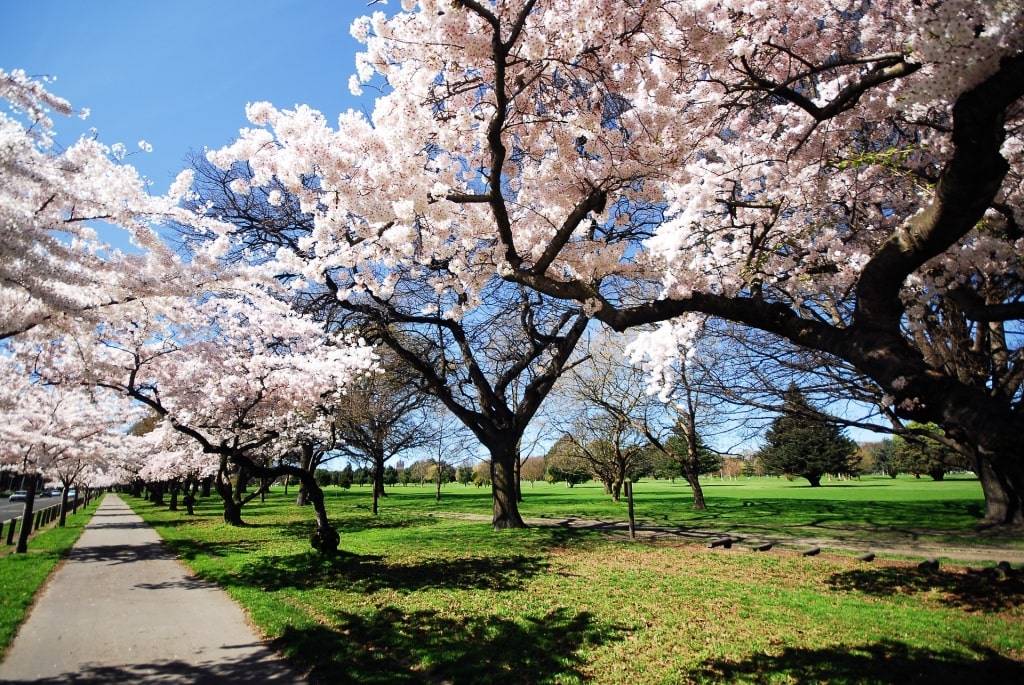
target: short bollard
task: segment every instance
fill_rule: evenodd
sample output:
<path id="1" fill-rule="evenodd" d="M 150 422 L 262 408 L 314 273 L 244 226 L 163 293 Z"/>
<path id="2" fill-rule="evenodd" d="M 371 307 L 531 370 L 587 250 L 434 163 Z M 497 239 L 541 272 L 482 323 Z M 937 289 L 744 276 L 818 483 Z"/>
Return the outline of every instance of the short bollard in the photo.
<path id="1" fill-rule="evenodd" d="M 10 545 L 14 544 L 14 535 L 18 519 L 16 518 L 10 521 L 6 540 L 6 544 Z"/>

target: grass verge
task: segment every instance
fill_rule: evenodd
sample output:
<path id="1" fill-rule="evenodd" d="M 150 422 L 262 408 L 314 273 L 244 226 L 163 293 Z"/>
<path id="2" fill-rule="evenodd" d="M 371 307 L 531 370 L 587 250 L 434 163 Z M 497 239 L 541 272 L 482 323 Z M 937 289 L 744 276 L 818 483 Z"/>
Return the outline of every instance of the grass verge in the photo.
<path id="1" fill-rule="evenodd" d="M 308 548 L 311 512 L 294 507 L 292 499 L 278 492 L 245 508 L 246 528 L 224 526 L 216 499 L 201 500 L 195 517 L 124 497 L 201 577 L 218 583 L 237 600 L 276 647 L 309 672 L 313 683 L 650 683 L 759 683 L 1024 682 L 1024 584 L 1020 579 L 948 570 L 930 573 L 896 562 L 865 564 L 847 556 L 708 550 L 704 545 L 614 540 L 593 532 L 553 526 L 495 533 L 486 522 L 426 515 L 396 495 L 387 497 L 376 517 L 351 493 L 332 493 L 328 506 L 342 534 L 342 552 L 326 558 Z"/>
<path id="2" fill-rule="evenodd" d="M 0 639 L 0 655 L 4 654 L 13 640 L 19 627 L 25 619 L 36 595 L 57 566 L 67 555 L 74 544 L 79 538 L 101 498 L 90 501 L 88 508 L 80 507 L 77 515 L 67 515 L 65 527 L 56 527 L 34 534 L 29 540 L 27 554 L 12 554 L 13 546 L 0 552 Z"/>

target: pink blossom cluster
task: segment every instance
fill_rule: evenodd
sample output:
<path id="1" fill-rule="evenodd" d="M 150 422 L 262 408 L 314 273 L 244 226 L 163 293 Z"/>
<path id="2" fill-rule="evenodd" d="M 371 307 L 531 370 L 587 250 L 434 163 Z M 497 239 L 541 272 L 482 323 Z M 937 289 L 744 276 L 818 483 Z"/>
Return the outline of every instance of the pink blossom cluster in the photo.
<path id="1" fill-rule="evenodd" d="M 1024 2 L 997 2 L 881 0 L 848 7 L 825 1 L 775 3 L 728 0 L 666 0 L 638 3 L 603 0 L 566 6 L 553 2 L 455 3 L 424 0 L 391 17 L 379 12 L 354 23 L 351 34 L 365 43 L 352 84 L 385 83 L 371 116 L 347 111 L 332 127 L 324 116 L 302 107 L 286 112 L 262 102 L 248 111 L 253 124 L 236 143 L 209 156 L 219 166 L 247 160 L 261 183 L 280 178 L 316 219 L 316 231 L 299 252 L 282 249 L 272 267 L 319 281 L 330 269 L 359 268 L 351 288 L 390 295 L 394 265 L 450 264 L 433 288 L 466 294 L 471 304 L 493 274 L 509 275 L 508 248 L 528 268 L 540 263 L 548 276 L 587 283 L 606 296 L 638 279 L 658 285 L 662 297 L 685 298 L 699 293 L 766 296 L 840 327 L 849 323 L 853 306 L 850 293 L 872 255 L 930 202 L 938 173 L 950 154 L 951 104 L 1024 48 Z M 982 229 L 908 281 L 908 296 L 921 288 L 941 290 L 984 270 L 1019 267 L 1021 244 L 989 237 Z M 1012 169 L 999 200 L 1008 207 L 1021 207 L 1019 107 L 1003 149 Z M 314 193 L 300 184 L 303 174 L 315 174 L 322 184 Z"/>

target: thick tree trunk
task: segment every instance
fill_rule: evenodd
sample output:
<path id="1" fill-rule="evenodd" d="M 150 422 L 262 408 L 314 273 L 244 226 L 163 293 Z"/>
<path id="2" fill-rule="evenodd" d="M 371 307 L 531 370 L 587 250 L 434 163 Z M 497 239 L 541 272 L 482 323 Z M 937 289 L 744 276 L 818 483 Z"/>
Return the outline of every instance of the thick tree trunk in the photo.
<path id="1" fill-rule="evenodd" d="M 610 487 L 610 491 L 611 497 L 613 502 L 618 502 L 621 500 L 621 496 L 623 481 L 622 479 L 617 477 L 611 482 Z"/>
<path id="2" fill-rule="evenodd" d="M 1018 484 L 1023 480 L 1019 463 L 1014 464 L 1018 473 L 1014 474 L 1012 468 L 997 469 L 984 457 L 976 458 L 975 471 L 979 478 L 985 498 L 986 509 L 984 518 L 981 522 L 983 526 L 1002 525 L 1024 527 L 1024 489 Z"/>
<path id="3" fill-rule="evenodd" d="M 226 524 L 233 526 L 243 526 L 244 522 L 241 516 L 242 503 L 236 498 L 230 476 L 227 471 L 228 464 L 226 455 L 221 455 L 220 470 L 214 482 L 214 486 L 223 503 L 223 519 Z"/>
<path id="4" fill-rule="evenodd" d="M 820 487 L 821 481 L 821 476 L 817 474 L 805 474 L 804 476 L 809 482 L 811 487 Z"/>
<path id="5" fill-rule="evenodd" d="M 185 505 L 187 513 L 190 516 L 194 515 L 194 506 L 196 497 L 196 493 L 198 489 L 198 483 L 191 477 L 186 480 L 184 488 L 183 503 Z"/>
<path id="6" fill-rule="evenodd" d="M 233 498 L 229 496 L 223 500 L 224 504 L 224 508 L 223 519 L 226 524 L 233 526 L 240 527 L 245 525 L 241 515 L 241 505 Z"/>
<path id="7" fill-rule="evenodd" d="M 492 525 L 494 530 L 527 527 L 518 510 L 518 496 L 516 484 L 516 472 L 517 452 L 513 441 L 512 444 L 500 444 L 490 447 L 493 512 Z"/>
<path id="8" fill-rule="evenodd" d="M 318 551 L 325 554 L 332 554 L 337 552 L 340 541 L 340 535 L 330 524 L 326 510 L 323 491 L 316 483 L 311 473 L 302 479 L 307 490 L 307 495 L 313 506 L 316 513 L 316 529 L 311 539 L 311 545 Z"/>
<path id="9" fill-rule="evenodd" d="M 521 467 L 520 452 L 517 448 L 514 464 L 514 480 L 516 492 L 516 502 L 522 502 L 523 500 L 521 481 Z"/>
<path id="10" fill-rule="evenodd" d="M 59 512 L 59 518 L 58 527 L 66 527 L 68 496 L 68 491 L 70 487 L 70 483 L 62 482 L 61 497 Z"/>

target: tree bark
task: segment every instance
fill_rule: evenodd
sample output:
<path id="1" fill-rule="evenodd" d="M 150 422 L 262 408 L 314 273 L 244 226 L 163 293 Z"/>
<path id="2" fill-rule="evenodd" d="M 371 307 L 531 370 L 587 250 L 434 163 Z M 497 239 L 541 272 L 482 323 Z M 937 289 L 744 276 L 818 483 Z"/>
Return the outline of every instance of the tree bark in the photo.
<path id="1" fill-rule="evenodd" d="M 241 516 L 242 503 L 236 498 L 232 484 L 232 480 L 228 472 L 228 462 L 226 454 L 221 454 L 219 471 L 213 483 L 214 487 L 221 498 L 223 505 L 223 519 L 226 524 L 233 526 L 243 526 L 244 522 Z"/>
<path id="2" fill-rule="evenodd" d="M 518 493 L 515 481 L 516 470 L 515 466 L 518 456 L 514 441 L 510 443 L 501 443 L 490 446 L 493 511 L 492 528 L 498 530 L 527 527 L 518 510 Z"/>
<path id="3" fill-rule="evenodd" d="M 330 554 L 337 552 L 340 541 L 340 535 L 330 524 L 325 506 L 323 491 L 315 482 L 312 474 L 308 474 L 308 480 L 303 479 L 307 490 L 307 495 L 311 502 L 316 513 L 316 529 L 311 538 L 311 544 L 319 553 Z"/>
<path id="4" fill-rule="evenodd" d="M 306 443 L 301 444 L 300 468 L 307 471 L 313 472 L 312 468 L 315 451 L 312 444 Z M 301 480 L 296 499 L 296 505 L 301 507 L 310 504 L 306 488 Z M 290 478 L 285 476 L 286 484 Z"/>
<path id="5" fill-rule="evenodd" d="M 693 498 L 693 509 L 703 511 L 707 509 L 705 498 L 699 480 L 700 469 L 698 452 L 699 448 L 696 426 L 696 417 L 693 411 L 688 411 L 686 415 L 686 431 L 687 457 L 683 465 L 683 475 L 691 487 Z"/>
<path id="6" fill-rule="evenodd" d="M 986 509 L 984 517 L 981 522 L 982 526 L 1003 525 L 1017 527 L 1024 527 L 1024 491 L 1013 482 L 1012 468 L 996 470 L 987 459 L 980 457 L 975 460 L 974 469 L 979 478 L 985 498 Z M 1017 479 L 1021 481 L 1019 465 L 1010 464 L 1017 467 Z"/>
<path id="7" fill-rule="evenodd" d="M 384 477 L 384 472 L 385 468 L 383 462 L 381 461 L 376 464 L 373 476 L 373 482 L 375 495 L 380 498 L 384 498 L 388 495 L 385 490 Z"/>
<path id="8" fill-rule="evenodd" d="M 33 526 L 33 520 L 35 493 L 35 484 L 36 478 L 33 477 L 26 488 L 27 494 L 23 509 L 23 513 L 22 520 L 15 552 L 20 554 L 27 553 L 27 542 Z"/>
<path id="9" fill-rule="evenodd" d="M 523 500 L 521 481 L 521 468 L 522 464 L 520 458 L 521 454 L 519 449 L 517 447 L 516 456 L 514 463 L 514 481 L 516 492 L 516 502 L 522 502 Z"/>
<path id="10" fill-rule="evenodd" d="M 615 477 L 612 481 L 610 485 L 611 497 L 613 502 L 617 502 L 621 501 L 621 497 L 623 481 L 621 477 Z"/>
<path id="11" fill-rule="evenodd" d="M 170 483 L 170 498 L 169 511 L 178 511 L 178 502 L 181 485 L 179 480 L 176 479 Z"/>
<path id="12" fill-rule="evenodd" d="M 384 479 L 385 461 L 383 453 L 376 453 L 374 456 L 372 475 L 373 482 L 372 513 L 378 515 L 378 506 L 380 498 L 386 497 L 386 493 L 384 487 Z"/>
<path id="13" fill-rule="evenodd" d="M 273 479 L 281 476 L 298 478 L 306 492 L 307 497 L 315 510 L 316 529 L 311 538 L 311 544 L 317 551 L 327 554 L 336 552 L 340 541 L 340 536 L 330 524 L 325 505 L 323 490 L 318 485 L 312 472 L 290 465 L 266 466 L 256 463 L 243 454 L 235 452 L 229 455 L 225 454 L 222 459 L 227 460 L 249 474 L 264 479 Z"/>
<path id="14" fill-rule="evenodd" d="M 703 511 L 707 509 L 703 491 L 699 481 L 699 465 L 695 454 L 686 460 L 683 467 L 683 473 L 684 477 L 690 486 L 692 491 L 693 501 L 693 509 Z"/>

